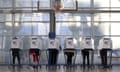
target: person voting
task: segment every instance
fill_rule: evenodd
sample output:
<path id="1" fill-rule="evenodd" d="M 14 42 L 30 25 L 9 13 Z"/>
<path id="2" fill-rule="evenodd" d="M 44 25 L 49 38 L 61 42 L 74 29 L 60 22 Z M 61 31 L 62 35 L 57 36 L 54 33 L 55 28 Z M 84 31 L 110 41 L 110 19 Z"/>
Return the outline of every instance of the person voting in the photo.
<path id="1" fill-rule="evenodd" d="M 65 46 L 64 53 L 67 57 L 67 63 L 68 65 L 72 64 L 72 57 L 74 56 L 75 50 L 74 42 L 72 37 L 68 38 L 66 38 L 65 41 Z"/>
<path id="2" fill-rule="evenodd" d="M 48 64 L 51 65 L 56 65 L 57 61 L 58 54 L 59 48 L 59 44 L 58 39 L 48 39 L 48 49 L 49 53 Z"/>
<path id="3" fill-rule="evenodd" d="M 40 42 L 38 38 L 39 37 L 31 37 L 30 40 L 30 48 L 29 52 L 32 57 L 33 61 L 32 59 L 33 62 L 38 62 L 39 60 L 40 48 Z"/>
<path id="4" fill-rule="evenodd" d="M 12 56 L 13 60 L 12 58 L 13 62 L 13 64 L 15 64 L 15 60 L 17 57 L 18 63 L 19 65 L 20 63 L 20 51 L 22 46 L 21 41 L 19 38 L 15 37 L 14 36 L 11 40 L 11 46 Z"/>
<path id="5" fill-rule="evenodd" d="M 112 51 L 112 40 L 109 38 L 102 38 L 99 42 L 99 46 L 98 46 L 100 51 L 101 63 L 105 68 L 107 65 L 107 53 L 108 51 Z"/>
<path id="6" fill-rule="evenodd" d="M 84 40 L 81 41 L 81 44 L 82 48 L 81 46 L 82 50 L 81 48 L 83 60 L 83 65 L 84 67 L 86 63 L 85 62 L 87 57 L 87 66 L 91 65 L 90 64 L 90 56 L 89 58 L 90 54 L 90 50 L 91 51 L 93 52 L 94 44 L 94 42 L 92 38 L 90 37 L 86 37 L 82 39 Z"/>

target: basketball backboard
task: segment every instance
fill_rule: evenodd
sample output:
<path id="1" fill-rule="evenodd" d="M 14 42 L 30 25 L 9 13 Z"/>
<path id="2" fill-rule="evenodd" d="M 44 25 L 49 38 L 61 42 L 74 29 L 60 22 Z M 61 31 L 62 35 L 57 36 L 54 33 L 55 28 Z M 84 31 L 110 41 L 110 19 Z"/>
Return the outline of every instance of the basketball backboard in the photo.
<path id="1" fill-rule="evenodd" d="M 77 10 L 77 0 L 39 0 L 38 5 L 38 10 L 55 10 L 53 9 L 54 1 L 61 1 L 57 3 L 61 3 L 61 9 L 59 10 Z"/>

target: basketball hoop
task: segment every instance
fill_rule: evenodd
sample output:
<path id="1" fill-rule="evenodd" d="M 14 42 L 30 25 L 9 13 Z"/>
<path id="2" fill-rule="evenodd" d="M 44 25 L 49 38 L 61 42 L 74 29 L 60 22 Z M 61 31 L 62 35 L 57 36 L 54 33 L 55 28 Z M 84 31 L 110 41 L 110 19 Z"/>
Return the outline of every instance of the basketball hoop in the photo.
<path id="1" fill-rule="evenodd" d="M 52 5 L 53 9 L 55 12 L 59 12 L 63 6 L 62 5 L 62 0 L 52 0 Z"/>
<path id="2" fill-rule="evenodd" d="M 61 11 L 61 6 L 59 5 L 56 6 L 55 5 L 53 9 L 55 13 L 55 16 L 59 16 L 61 12 L 60 9 Z"/>
<path id="3" fill-rule="evenodd" d="M 55 13 L 56 18 L 57 17 L 61 15 L 61 10 L 63 7 L 63 2 L 62 1 L 64 0 L 52 0 L 51 3 L 52 1 L 51 6 L 52 4 L 52 9 Z"/>
<path id="4" fill-rule="evenodd" d="M 61 8 L 61 6 L 59 5 L 55 6 L 54 5 L 54 10 L 55 12 L 59 12 Z"/>

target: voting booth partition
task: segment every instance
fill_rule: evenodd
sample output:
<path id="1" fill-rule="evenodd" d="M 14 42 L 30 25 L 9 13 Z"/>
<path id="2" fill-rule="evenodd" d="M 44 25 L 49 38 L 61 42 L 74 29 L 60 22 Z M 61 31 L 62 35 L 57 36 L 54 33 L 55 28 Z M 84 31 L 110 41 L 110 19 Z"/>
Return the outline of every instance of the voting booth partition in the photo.
<path id="1" fill-rule="evenodd" d="M 48 39 L 48 48 L 51 49 L 59 49 L 58 40 L 56 39 Z"/>
<path id="2" fill-rule="evenodd" d="M 75 45 L 74 44 L 73 37 L 67 37 L 69 38 L 65 38 L 64 45 L 64 51 L 63 49 L 64 53 L 65 63 L 67 65 L 75 65 L 76 53 Z"/>
<path id="3" fill-rule="evenodd" d="M 48 66 L 50 66 L 57 65 L 57 61 L 59 52 L 59 43 L 58 39 L 54 38 L 55 39 L 51 38 L 53 39 L 49 38 L 48 41 L 47 45 L 48 45 L 47 49 L 48 48 L 46 53 L 47 53 L 48 62 Z"/>
<path id="4" fill-rule="evenodd" d="M 39 37 L 35 37 L 33 36 L 29 38 L 31 39 L 29 41 L 30 45 L 29 54 L 30 58 L 29 56 L 30 59 L 29 60 L 31 65 L 38 65 L 40 60 L 40 56 L 41 54 L 40 55 L 41 51 L 40 47 L 41 49 L 40 43 L 41 45 Z"/>
<path id="5" fill-rule="evenodd" d="M 94 42 L 92 38 L 90 37 L 86 37 L 82 39 L 81 43 L 81 47 L 82 57 L 83 63 L 82 63 L 84 67 L 87 65 L 88 67 L 93 66 L 94 58 Z M 86 62 L 87 62 L 88 63 L 86 63 Z"/>
<path id="6" fill-rule="evenodd" d="M 111 61 L 112 63 L 112 40 L 109 38 L 102 38 L 99 42 L 99 47 L 98 45 L 99 48 L 98 49 L 100 50 L 101 64 L 103 67 L 111 67 L 112 66 Z"/>
<path id="7" fill-rule="evenodd" d="M 16 64 L 20 65 L 21 63 L 21 58 L 20 60 L 21 57 L 20 52 L 21 54 L 22 43 L 21 39 L 16 37 L 12 37 L 14 38 L 11 38 L 11 48 L 10 49 L 12 56 L 10 60 L 11 60 L 11 64 L 15 65 Z M 17 60 L 16 61 L 16 59 L 17 59 Z"/>

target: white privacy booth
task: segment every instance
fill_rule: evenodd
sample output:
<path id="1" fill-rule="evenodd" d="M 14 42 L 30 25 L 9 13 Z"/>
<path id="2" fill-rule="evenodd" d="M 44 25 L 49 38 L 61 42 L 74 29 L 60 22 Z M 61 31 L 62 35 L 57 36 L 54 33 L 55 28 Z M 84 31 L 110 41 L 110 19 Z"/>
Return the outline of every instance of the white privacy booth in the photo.
<path id="1" fill-rule="evenodd" d="M 53 39 L 48 38 L 47 42 L 48 40 L 47 44 L 48 58 L 48 66 L 55 65 L 57 65 L 57 61 L 59 52 L 59 40 L 57 38 Z"/>
<path id="2" fill-rule="evenodd" d="M 94 58 L 94 41 L 92 37 L 83 37 L 83 39 L 82 39 L 80 44 L 81 48 L 82 55 L 83 61 L 83 66 L 86 66 L 86 58 L 87 60 L 87 65 L 88 67 L 93 66 Z"/>
<path id="3" fill-rule="evenodd" d="M 75 58 L 76 60 L 75 56 L 76 58 L 75 53 L 76 55 L 75 51 L 76 52 L 74 41 L 74 38 L 72 37 L 66 37 L 64 41 L 64 48 L 63 52 L 64 50 L 65 59 L 65 63 L 68 65 L 74 65 L 75 63 Z M 73 57 L 74 55 L 75 57 Z"/>
<path id="4" fill-rule="evenodd" d="M 101 61 L 101 65 L 105 67 L 109 67 L 107 66 L 111 67 L 112 55 L 112 42 L 111 38 L 103 38 L 99 41 L 99 45 L 98 48 L 100 53 Z"/>
<path id="5" fill-rule="evenodd" d="M 9 60 L 12 60 L 12 64 L 16 64 L 16 60 L 17 58 L 17 62 L 20 66 L 21 62 L 21 53 L 20 55 L 21 51 L 21 50 L 23 46 L 22 40 L 21 39 L 17 37 L 13 37 L 12 39 L 11 37 L 11 48 L 10 49 L 12 53 L 12 59 Z"/>
<path id="6" fill-rule="evenodd" d="M 29 61 L 30 59 L 30 64 L 36 65 L 40 64 L 39 63 L 41 52 L 41 43 L 39 37 L 35 36 L 31 36 L 29 41 L 30 45 L 29 54 L 30 58 Z"/>

